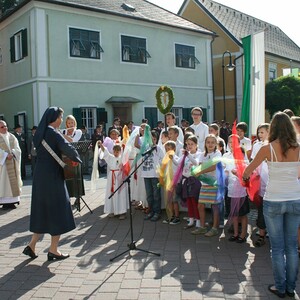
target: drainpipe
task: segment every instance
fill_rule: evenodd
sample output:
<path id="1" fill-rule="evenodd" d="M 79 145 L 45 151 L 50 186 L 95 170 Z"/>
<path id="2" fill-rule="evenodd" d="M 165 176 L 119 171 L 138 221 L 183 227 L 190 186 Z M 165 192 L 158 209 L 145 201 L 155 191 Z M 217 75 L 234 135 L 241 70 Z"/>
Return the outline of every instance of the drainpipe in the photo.
<path id="1" fill-rule="evenodd" d="M 213 69 L 214 64 L 213 56 L 212 45 L 213 41 L 214 43 L 215 37 L 214 35 L 211 41 L 211 57 L 212 73 L 212 84 L 213 100 L 213 119 L 212 121 L 216 119 L 215 112 L 215 98 L 214 81 L 214 67 Z"/>
<path id="2" fill-rule="evenodd" d="M 237 120 L 238 115 L 237 110 L 237 87 L 236 80 L 237 78 L 236 73 L 236 69 L 238 68 L 235 68 L 234 73 L 234 82 L 235 98 L 235 119 Z M 234 60 L 234 64 L 237 65 L 236 62 L 239 59 L 245 55 L 243 54 L 241 54 L 241 55 L 235 58 Z"/>

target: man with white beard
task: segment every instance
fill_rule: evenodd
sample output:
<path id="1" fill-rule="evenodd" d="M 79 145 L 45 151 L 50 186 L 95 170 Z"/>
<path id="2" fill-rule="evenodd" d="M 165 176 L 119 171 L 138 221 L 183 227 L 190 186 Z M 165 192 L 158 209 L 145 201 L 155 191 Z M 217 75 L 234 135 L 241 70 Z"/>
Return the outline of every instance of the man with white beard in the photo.
<path id="1" fill-rule="evenodd" d="M 9 133 L 6 122 L 0 119 L 0 205 L 3 205 L 3 210 L 12 209 L 16 208 L 15 204 L 19 203 L 20 199 L 20 194 L 21 190 L 22 182 L 20 174 L 21 152 L 17 138 L 13 134 Z"/>

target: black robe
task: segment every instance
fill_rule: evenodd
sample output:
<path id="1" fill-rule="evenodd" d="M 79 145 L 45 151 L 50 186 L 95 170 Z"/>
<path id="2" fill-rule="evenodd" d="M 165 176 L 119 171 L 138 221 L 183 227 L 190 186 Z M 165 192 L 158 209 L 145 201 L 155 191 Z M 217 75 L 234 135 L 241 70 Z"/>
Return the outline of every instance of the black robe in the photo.
<path id="1" fill-rule="evenodd" d="M 69 195 L 66 187 L 63 169 L 44 147 L 41 143 L 37 148 L 37 160 L 33 177 L 32 194 L 31 206 L 30 231 L 34 233 L 48 233 L 53 236 L 62 234 L 72 230 L 75 228 L 75 223 L 71 207 Z M 72 160 L 77 162 L 81 162 L 80 157 L 78 153 L 73 146 L 68 143 L 61 135 L 52 128 L 48 127 L 45 132 L 44 139 L 56 154 L 61 158 L 63 153 Z"/>

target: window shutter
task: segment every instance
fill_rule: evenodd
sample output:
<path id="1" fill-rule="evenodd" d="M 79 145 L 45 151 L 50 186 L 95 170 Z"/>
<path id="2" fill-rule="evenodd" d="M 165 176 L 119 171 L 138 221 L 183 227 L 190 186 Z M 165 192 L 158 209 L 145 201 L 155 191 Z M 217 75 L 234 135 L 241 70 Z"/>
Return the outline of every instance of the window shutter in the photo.
<path id="1" fill-rule="evenodd" d="M 97 108 L 97 124 L 103 123 L 107 123 L 107 113 L 104 108 Z"/>
<path id="2" fill-rule="evenodd" d="M 22 53 L 23 57 L 29 56 L 28 55 L 28 46 L 27 33 L 27 29 L 23 29 L 22 32 Z"/>
<path id="3" fill-rule="evenodd" d="M 81 108 L 73 108 L 73 115 L 75 118 L 77 122 L 77 128 L 81 128 L 82 124 Z"/>
<path id="4" fill-rule="evenodd" d="M 151 128 L 155 128 L 157 124 L 158 119 L 157 114 L 157 108 L 151 107 L 145 107 L 145 118 L 148 119 L 148 123 Z"/>
<path id="5" fill-rule="evenodd" d="M 14 37 L 13 35 L 10 39 L 10 49 L 11 59 L 11 63 L 15 62 L 15 46 Z"/>
<path id="6" fill-rule="evenodd" d="M 191 126 L 192 123 L 193 125 L 193 120 L 191 116 L 191 108 L 183 108 L 182 110 L 183 118 L 189 122 Z"/>
<path id="7" fill-rule="evenodd" d="M 207 108 L 205 108 L 201 107 L 201 108 L 203 112 L 202 120 L 203 122 L 207 122 Z"/>
<path id="8" fill-rule="evenodd" d="M 19 124 L 19 120 L 18 115 L 15 115 L 14 118 L 14 128 Z"/>

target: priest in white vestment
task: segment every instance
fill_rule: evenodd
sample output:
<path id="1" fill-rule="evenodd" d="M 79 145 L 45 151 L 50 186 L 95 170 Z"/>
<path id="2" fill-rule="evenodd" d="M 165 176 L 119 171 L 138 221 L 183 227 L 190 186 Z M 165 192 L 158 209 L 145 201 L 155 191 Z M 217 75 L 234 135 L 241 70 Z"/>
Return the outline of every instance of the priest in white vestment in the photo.
<path id="1" fill-rule="evenodd" d="M 0 205 L 2 205 L 4 209 L 11 209 L 16 208 L 15 204 L 19 203 L 22 183 L 20 172 L 21 154 L 21 150 L 19 146 L 18 141 L 14 135 L 8 132 L 6 121 L 0 120 Z"/>

